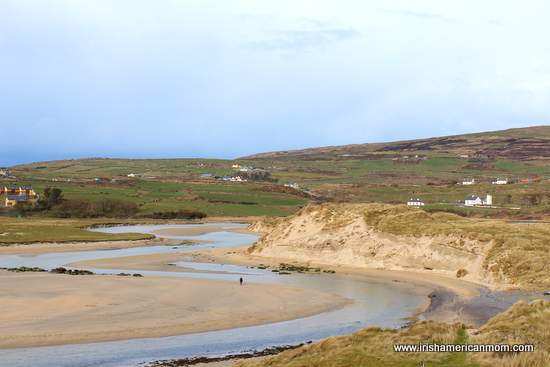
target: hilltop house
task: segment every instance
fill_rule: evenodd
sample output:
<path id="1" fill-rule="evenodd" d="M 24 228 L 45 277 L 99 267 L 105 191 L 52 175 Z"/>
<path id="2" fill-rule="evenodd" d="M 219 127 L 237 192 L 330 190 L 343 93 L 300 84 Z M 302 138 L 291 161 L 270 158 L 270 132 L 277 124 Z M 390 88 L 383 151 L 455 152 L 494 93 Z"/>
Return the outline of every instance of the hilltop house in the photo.
<path id="1" fill-rule="evenodd" d="M 423 206 L 425 205 L 423 201 L 418 198 L 410 198 L 407 202 L 407 206 L 411 206 L 418 207 Z"/>
<path id="2" fill-rule="evenodd" d="M 5 195 L 4 204 L 5 207 L 12 207 L 19 203 L 30 203 L 34 204 L 38 200 L 39 196 L 33 189 L 31 186 L 23 186 L 19 187 L 13 186 L 8 187 L 4 186 L 0 191 L 0 195 Z"/>
<path id="3" fill-rule="evenodd" d="M 473 178 L 466 178 L 462 180 L 462 185 L 474 185 L 475 183 L 475 179 Z"/>
<path id="4" fill-rule="evenodd" d="M 464 203 L 465 206 L 489 206 L 493 204 L 492 201 L 492 195 L 488 194 L 487 194 L 485 198 L 480 197 L 476 195 L 469 195 L 469 196 L 465 198 Z"/>
<path id="5" fill-rule="evenodd" d="M 492 182 L 492 184 L 501 185 L 505 185 L 509 183 L 508 178 L 497 178 L 496 180 Z"/>

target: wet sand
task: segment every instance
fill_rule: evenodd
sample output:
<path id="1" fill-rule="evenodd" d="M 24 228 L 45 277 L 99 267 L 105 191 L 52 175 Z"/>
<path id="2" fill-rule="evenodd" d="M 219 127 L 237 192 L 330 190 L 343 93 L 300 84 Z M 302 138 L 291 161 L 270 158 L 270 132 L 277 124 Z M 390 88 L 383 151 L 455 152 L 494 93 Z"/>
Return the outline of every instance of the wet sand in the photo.
<path id="1" fill-rule="evenodd" d="M 361 274 L 383 281 L 424 288 L 428 290 L 426 306 L 415 316 L 421 319 L 426 319 L 451 323 L 460 322 L 473 327 L 479 327 L 495 315 L 509 308 L 512 303 L 493 292 L 500 291 L 490 285 L 476 283 L 438 273 L 432 273 L 428 271 L 412 271 L 356 268 L 340 266 L 336 267 L 308 262 L 297 265 L 306 265 L 312 267 L 319 267 L 333 270 L 340 274 Z M 254 266 L 261 264 L 276 267 L 282 262 L 288 262 L 288 260 L 255 256 L 248 253 L 247 248 L 205 250 L 191 254 L 196 262 L 225 262 L 239 265 Z"/>
<path id="2" fill-rule="evenodd" d="M 359 274 L 368 276 L 384 282 L 393 283 L 400 283 L 405 286 L 408 284 L 425 288 L 426 302 L 424 306 L 417 316 L 422 319 L 428 319 L 449 322 L 462 322 L 475 326 L 480 325 L 493 315 L 508 307 L 507 305 L 500 306 L 490 299 L 484 300 L 482 296 L 490 290 L 478 284 L 438 274 L 431 274 L 427 272 L 383 270 L 346 267 L 337 267 L 323 266 L 322 264 L 306 263 L 300 265 L 319 266 L 325 269 L 335 270 L 339 274 Z M 145 255 L 111 259 L 104 259 L 81 262 L 70 265 L 77 267 L 100 268 L 137 269 L 168 271 L 197 271 L 190 269 L 167 265 L 179 261 L 188 261 L 222 263 L 249 266 L 257 266 L 261 264 L 276 267 L 282 262 L 286 262 L 285 259 L 259 257 L 248 254 L 246 247 L 226 249 L 213 249 L 194 252 Z"/>
<path id="3" fill-rule="evenodd" d="M 120 249 L 149 246 L 167 245 L 181 243 L 181 241 L 158 238 L 159 239 L 128 241 L 110 241 L 88 242 L 60 243 L 47 243 L 17 244 L 0 246 L 0 255 L 12 255 L 31 256 L 40 254 L 65 252 L 82 251 L 109 250 Z"/>
<path id="4" fill-rule="evenodd" d="M 0 293 L 2 297 L 0 304 L 0 348 L 27 347 L 118 340 L 176 335 L 262 324 L 303 317 L 342 307 L 350 301 L 338 296 L 309 290 L 276 285 L 236 284 L 226 282 L 183 278 L 149 277 L 139 278 L 95 275 L 91 276 L 74 276 L 43 273 L 12 273 L 0 270 Z"/>
<path id="5" fill-rule="evenodd" d="M 171 264 L 178 261 L 194 261 L 196 257 L 190 256 L 190 252 L 179 252 L 175 249 L 173 253 L 167 253 L 143 255 L 131 256 L 80 261 L 68 264 L 67 265 L 71 267 L 78 268 L 114 269 L 131 270 L 137 269 L 151 271 L 180 272 L 204 272 L 198 270 L 172 265 Z"/>
<path id="6" fill-rule="evenodd" d="M 425 306 L 416 316 L 421 319 L 426 319 L 444 322 L 461 322 L 473 326 L 479 326 L 496 314 L 508 308 L 508 304 L 501 304 L 491 297 L 483 297 L 493 289 L 483 285 L 434 273 L 413 271 L 355 268 L 342 266 L 337 267 L 309 262 L 297 264 L 333 270 L 340 274 L 359 274 L 368 276 L 381 281 L 419 286 L 427 290 L 426 294 L 427 298 Z M 261 264 L 276 268 L 281 262 L 289 262 L 285 259 L 260 257 L 249 254 L 246 247 L 230 249 L 214 249 L 191 253 L 193 261 L 204 262 L 228 263 L 247 266 L 257 266 Z"/>
<path id="7" fill-rule="evenodd" d="M 436 286 L 443 287 L 461 295 L 468 297 L 477 295 L 479 288 L 478 284 L 438 274 L 433 274 L 426 272 L 359 268 L 340 266 L 336 267 L 312 262 L 307 262 L 298 264 L 313 267 L 319 266 L 324 269 L 334 270 L 339 273 L 347 273 L 368 275 L 383 280 L 396 281 L 408 281 L 415 284 Z M 228 263 L 247 266 L 257 266 L 260 264 L 271 266 L 277 266 L 281 263 L 289 263 L 288 259 L 280 258 L 269 258 L 261 256 L 257 256 L 249 254 L 246 247 L 237 247 L 239 248 L 223 249 L 224 248 L 204 250 L 186 254 L 194 260 L 192 261 L 204 262 Z"/>
<path id="8" fill-rule="evenodd" d="M 237 232 L 252 233 L 245 228 L 227 228 L 222 225 L 210 224 L 206 224 L 202 226 L 192 227 L 181 227 L 165 228 L 152 231 L 153 234 L 161 236 L 196 236 L 201 235 L 212 232 Z"/>

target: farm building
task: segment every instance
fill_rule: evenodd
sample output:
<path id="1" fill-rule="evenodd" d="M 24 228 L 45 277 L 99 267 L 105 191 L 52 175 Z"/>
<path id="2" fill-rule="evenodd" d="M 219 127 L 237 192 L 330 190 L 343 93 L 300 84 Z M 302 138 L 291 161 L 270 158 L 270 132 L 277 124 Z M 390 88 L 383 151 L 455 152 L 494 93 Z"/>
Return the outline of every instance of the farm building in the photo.
<path id="1" fill-rule="evenodd" d="M 418 198 L 410 198 L 407 202 L 407 206 L 411 206 L 418 207 L 423 206 L 425 205 L 423 201 Z"/>
<path id="2" fill-rule="evenodd" d="M 471 195 L 465 198 L 464 203 L 465 206 L 488 206 L 492 205 L 492 195 L 488 194 L 487 194 L 485 198 L 480 197 L 476 195 Z"/>
<path id="3" fill-rule="evenodd" d="M 497 178 L 496 180 L 492 182 L 492 184 L 499 185 L 505 185 L 509 183 L 508 178 Z"/>

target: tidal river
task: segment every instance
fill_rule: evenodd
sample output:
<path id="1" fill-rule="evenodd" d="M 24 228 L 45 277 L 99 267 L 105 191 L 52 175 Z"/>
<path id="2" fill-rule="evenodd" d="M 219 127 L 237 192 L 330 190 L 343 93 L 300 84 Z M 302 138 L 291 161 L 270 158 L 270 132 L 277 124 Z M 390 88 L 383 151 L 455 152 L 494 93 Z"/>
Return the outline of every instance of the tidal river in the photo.
<path id="1" fill-rule="evenodd" d="M 178 262 L 173 265 L 204 271 L 200 272 L 171 272 L 119 269 L 87 269 L 100 274 L 113 274 L 121 272 L 138 272 L 146 276 L 186 277 L 222 280 L 235 283 L 243 275 L 248 283 L 281 284 L 333 293 L 354 301 L 342 308 L 308 317 L 263 325 L 177 336 L 45 347 L 10 349 L 0 349 L 0 365 L 12 367 L 78 367 L 99 366 L 106 367 L 136 366 L 141 363 L 164 359 L 171 359 L 198 356 L 216 356 L 322 339 L 329 336 L 347 334 L 369 325 L 388 327 L 398 327 L 404 324 L 406 318 L 416 313 L 426 302 L 426 290 L 410 284 L 390 283 L 365 276 L 334 274 L 296 274 L 282 276 L 267 270 L 231 265 L 190 262 Z M 191 246 L 152 246 L 113 250 L 50 253 L 34 256 L 0 255 L 0 267 L 35 266 L 50 269 L 80 261 L 139 255 L 200 250 L 209 248 L 234 247 L 252 244 L 256 239 L 255 235 L 227 231 L 245 225 L 234 223 L 222 223 L 217 231 L 195 236 L 162 236 L 167 238 L 179 240 L 200 240 L 199 244 Z M 103 228 L 93 230 L 111 233 L 131 232 L 148 233 L 167 228 L 197 226 L 203 225 L 147 225 Z"/>

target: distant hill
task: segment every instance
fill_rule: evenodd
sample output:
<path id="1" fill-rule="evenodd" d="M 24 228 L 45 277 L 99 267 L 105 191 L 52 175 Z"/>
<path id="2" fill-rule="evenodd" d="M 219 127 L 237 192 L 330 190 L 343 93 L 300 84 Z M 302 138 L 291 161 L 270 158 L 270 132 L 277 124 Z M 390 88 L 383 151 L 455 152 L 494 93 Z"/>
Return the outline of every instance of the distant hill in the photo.
<path id="1" fill-rule="evenodd" d="M 519 128 L 488 132 L 439 137 L 391 142 L 346 145 L 262 153 L 240 158 L 244 159 L 273 159 L 282 158 L 311 160 L 334 159 L 348 159 L 373 158 L 384 155 L 409 154 L 441 155 L 446 153 L 458 155 L 479 156 L 494 158 L 504 158 L 512 160 L 533 160 L 550 158 L 550 126 L 533 126 L 535 127 Z"/>
<path id="2" fill-rule="evenodd" d="M 106 197 L 113 190 L 119 198 L 130 199 L 138 203 L 143 211 L 173 210 L 181 208 L 200 210 L 208 214 L 219 214 L 218 205 L 225 205 L 223 213 L 234 215 L 285 215 L 304 203 L 306 196 L 341 202 L 405 203 L 409 198 L 419 198 L 425 201 L 427 210 L 445 210 L 467 215 L 524 218 L 550 218 L 550 125 L 489 132 L 382 143 L 348 145 L 256 154 L 236 160 L 208 159 L 82 159 L 34 163 L 12 167 L 10 171 L 21 183 L 33 185 L 40 190 L 47 185 L 59 187 L 69 196 L 92 198 Z M 229 183 L 214 177 L 240 175 L 241 169 L 256 169 L 269 172 L 274 182 Z M 459 205 L 469 195 L 483 195 L 492 194 L 496 209 L 478 208 L 470 210 Z M 498 178 L 505 178 L 509 184 L 500 185 L 492 184 Z M 465 179 L 475 179 L 475 185 L 459 185 Z"/>

